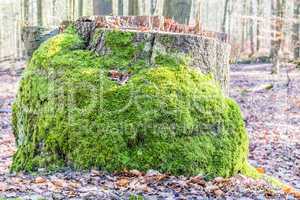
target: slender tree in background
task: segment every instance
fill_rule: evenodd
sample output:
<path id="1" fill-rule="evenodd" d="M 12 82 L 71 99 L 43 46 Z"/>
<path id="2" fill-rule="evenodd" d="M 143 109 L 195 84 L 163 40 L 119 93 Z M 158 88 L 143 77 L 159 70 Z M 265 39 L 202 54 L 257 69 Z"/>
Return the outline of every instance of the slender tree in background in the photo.
<path id="1" fill-rule="evenodd" d="M 225 0 L 224 12 L 223 17 L 222 26 L 221 31 L 225 33 L 226 31 L 227 16 L 228 12 L 228 8 L 229 0 Z"/>
<path id="2" fill-rule="evenodd" d="M 29 21 L 29 0 L 23 0 L 23 6 L 22 4 L 23 8 L 23 16 L 22 16 L 25 23 L 27 24 Z"/>
<path id="3" fill-rule="evenodd" d="M 249 13 L 250 17 L 251 15 L 250 22 L 249 32 L 250 40 L 250 48 L 251 50 L 250 57 L 253 57 L 254 53 L 255 55 L 254 38 L 254 20 L 252 16 L 253 16 L 254 12 L 253 0 L 250 0 Z"/>
<path id="4" fill-rule="evenodd" d="M 256 5 L 257 3 L 257 20 L 256 35 L 256 51 L 259 52 L 260 50 L 261 39 L 260 41 L 261 34 L 261 26 L 262 10 L 262 0 L 257 0 Z"/>
<path id="5" fill-rule="evenodd" d="M 294 0 L 294 17 L 293 34 L 293 42 L 295 46 L 294 47 L 294 57 L 295 59 L 299 59 L 300 57 L 300 0 Z"/>
<path id="6" fill-rule="evenodd" d="M 42 1 L 44 0 L 38 0 L 36 1 L 37 5 L 37 22 L 38 26 L 43 26 L 43 3 Z"/>
<path id="7" fill-rule="evenodd" d="M 56 12 L 56 6 L 57 0 L 52 0 L 52 16 L 53 22 L 51 23 L 55 24 L 56 18 L 55 20 Z"/>
<path id="8" fill-rule="evenodd" d="M 241 31 L 242 29 L 241 44 L 241 51 L 244 52 L 245 50 L 245 45 L 247 37 L 246 31 L 247 29 L 246 17 L 244 16 L 242 16 L 242 27 Z M 246 13 L 247 9 L 247 0 L 243 0 L 243 5 L 242 12 L 245 13 Z"/>
<path id="9" fill-rule="evenodd" d="M 79 16 L 83 16 L 83 0 L 78 0 L 78 14 Z"/>
<path id="10" fill-rule="evenodd" d="M 272 58 L 272 65 L 273 63 L 272 69 L 272 73 L 274 74 L 278 74 L 280 69 L 280 52 L 282 49 L 283 42 L 283 38 L 284 34 L 283 33 L 284 17 L 284 13 L 286 4 L 285 0 L 276 0 L 276 2 L 272 1 L 272 9 L 274 14 L 275 12 L 275 16 L 273 15 L 274 20 L 273 27 L 275 33 L 274 36 L 271 41 L 271 53 L 270 57 Z"/>
<path id="11" fill-rule="evenodd" d="M 165 4 L 165 0 L 156 0 L 155 4 L 154 15 L 162 16 L 164 11 Z"/>
<path id="12" fill-rule="evenodd" d="M 140 7 L 139 2 L 138 0 L 129 0 L 129 15 L 139 15 L 139 5 Z"/>

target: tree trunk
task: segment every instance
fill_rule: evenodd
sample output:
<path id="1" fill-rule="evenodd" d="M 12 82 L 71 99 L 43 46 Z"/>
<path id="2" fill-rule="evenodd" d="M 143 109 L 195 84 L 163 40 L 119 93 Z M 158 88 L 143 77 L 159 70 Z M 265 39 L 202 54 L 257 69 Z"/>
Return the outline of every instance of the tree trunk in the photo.
<path id="1" fill-rule="evenodd" d="M 249 12 L 251 17 L 250 24 L 250 28 L 249 32 L 250 38 L 250 44 L 251 52 L 250 57 L 254 57 L 253 56 L 255 53 L 255 49 L 254 44 L 255 46 L 254 39 L 254 22 L 253 17 L 252 19 L 254 13 L 253 8 L 253 0 L 250 0 L 250 5 Z"/>
<path id="2" fill-rule="evenodd" d="M 275 18 L 276 16 L 274 28 L 275 30 L 275 35 L 271 42 L 271 51 L 272 65 L 273 63 L 272 70 L 272 74 L 278 74 L 280 70 L 280 51 L 282 50 L 283 38 L 283 26 L 284 20 L 285 2 L 286 4 L 285 0 L 276 0 L 276 9 L 274 9 L 275 5 L 272 6 L 275 11 Z"/>
<path id="3" fill-rule="evenodd" d="M 241 41 L 242 39 L 241 44 L 241 52 L 244 52 L 245 51 L 246 35 L 246 20 L 243 15 L 242 22 L 242 37 Z M 246 13 L 247 7 L 247 0 L 243 0 L 243 13 Z"/>
<path id="4" fill-rule="evenodd" d="M 262 0 L 257 0 L 257 24 L 256 39 L 256 51 L 258 52 L 260 51 L 261 41 L 260 43 L 261 31 L 261 20 L 260 20 L 262 16 L 262 10 L 261 6 Z"/>
<path id="5" fill-rule="evenodd" d="M 293 42 L 295 46 L 294 47 L 294 59 L 299 59 L 300 57 L 300 26 L 299 22 L 300 18 L 299 19 L 300 11 L 300 1 L 298 0 L 294 0 L 294 17 L 295 21 L 293 27 Z"/>
<path id="6" fill-rule="evenodd" d="M 78 0 L 78 16 L 83 16 L 83 0 Z"/>
<path id="7" fill-rule="evenodd" d="M 228 8 L 229 0 L 226 0 L 225 3 L 224 11 L 222 25 L 221 31 L 225 33 L 226 31 L 226 24 L 227 20 Z"/>
<path id="8" fill-rule="evenodd" d="M 29 22 L 29 0 L 23 0 L 23 8 L 24 12 L 23 15 L 23 19 L 26 24 Z"/>
<path id="9" fill-rule="evenodd" d="M 190 19 L 191 10 L 192 4 L 192 0 L 166 0 L 166 2 L 164 8 L 164 16 L 169 17 L 182 24 L 188 24 Z"/>
<path id="10" fill-rule="evenodd" d="M 94 15 L 111 15 L 112 13 L 112 0 L 93 0 Z"/>
<path id="11" fill-rule="evenodd" d="M 129 0 L 129 15 L 139 15 L 139 1 L 137 0 Z"/>
<path id="12" fill-rule="evenodd" d="M 38 26 L 43 26 L 43 12 L 42 8 L 43 10 L 43 5 L 42 0 L 38 0 L 36 1 L 37 5 L 37 22 Z"/>
<path id="13" fill-rule="evenodd" d="M 165 0 L 156 0 L 155 7 L 154 15 L 161 16 L 163 16 L 165 4 Z"/>

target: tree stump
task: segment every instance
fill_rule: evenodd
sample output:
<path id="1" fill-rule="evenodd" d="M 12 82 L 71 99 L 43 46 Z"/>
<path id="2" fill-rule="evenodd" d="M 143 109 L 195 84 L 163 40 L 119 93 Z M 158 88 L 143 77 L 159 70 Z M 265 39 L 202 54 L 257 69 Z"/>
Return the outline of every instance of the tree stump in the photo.
<path id="1" fill-rule="evenodd" d="M 13 158 L 12 171 L 33 171 L 42 168 L 53 170 L 69 167 L 77 169 L 86 169 L 97 168 L 111 172 L 121 172 L 125 169 L 135 169 L 146 172 L 149 168 L 176 175 L 204 175 L 210 178 L 220 176 L 228 177 L 241 172 L 248 174 L 250 169 L 247 161 L 248 149 L 248 137 L 238 105 L 224 94 L 215 80 L 199 71 L 215 73 L 215 78 L 226 87 L 222 79 L 227 80 L 225 70 L 211 66 L 220 62 L 209 60 L 216 57 L 221 60 L 222 53 L 218 47 L 218 41 L 191 34 L 180 34 L 155 31 L 125 30 L 97 27 L 102 21 L 85 20 L 76 21 L 75 27 L 69 27 L 62 33 L 46 41 L 33 55 L 20 83 L 20 88 L 13 106 L 13 128 L 18 149 Z M 113 21 L 120 26 L 122 22 Z"/>
<path id="2" fill-rule="evenodd" d="M 134 33 L 134 40 L 136 46 L 143 44 L 145 48 L 138 54 L 143 54 L 145 60 L 149 61 L 153 66 L 158 55 L 167 55 L 173 57 L 185 57 L 189 60 L 187 65 L 198 69 L 203 73 L 213 75 L 214 79 L 218 81 L 224 92 L 228 95 L 229 73 L 229 68 L 230 45 L 216 37 L 207 37 L 203 35 L 190 33 L 190 32 L 177 33 L 165 31 L 163 30 L 168 29 L 164 18 L 156 17 L 99 17 L 83 18 L 75 22 L 75 26 L 79 33 L 86 41 L 87 48 L 101 55 L 105 53 L 105 36 L 109 31 L 117 30 Z M 184 30 L 187 27 L 183 27 Z"/>

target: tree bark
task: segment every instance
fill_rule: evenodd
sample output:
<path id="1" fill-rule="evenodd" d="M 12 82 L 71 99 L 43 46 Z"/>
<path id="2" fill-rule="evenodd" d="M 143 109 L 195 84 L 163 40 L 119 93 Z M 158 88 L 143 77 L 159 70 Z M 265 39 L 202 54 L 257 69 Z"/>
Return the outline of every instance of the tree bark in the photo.
<path id="1" fill-rule="evenodd" d="M 137 0 L 129 0 L 129 15 L 134 15 L 132 16 L 136 15 L 139 15 L 139 1 Z"/>
<path id="2" fill-rule="evenodd" d="M 29 19 L 29 0 L 23 0 L 23 8 L 24 12 L 23 15 L 23 19 L 25 23 L 28 23 Z"/>
<path id="3" fill-rule="evenodd" d="M 112 10 L 112 0 L 93 0 L 94 15 L 111 15 L 113 11 Z"/>
<path id="4" fill-rule="evenodd" d="M 283 28 L 284 20 L 285 2 L 286 4 L 285 0 L 276 0 L 275 19 L 275 23 L 274 27 L 275 31 L 275 35 L 271 42 L 271 51 L 272 65 L 273 63 L 272 70 L 272 74 L 278 74 L 280 70 L 280 51 L 282 50 L 283 38 Z M 271 9 L 274 9 L 275 5 L 273 3 L 273 8 Z"/>
<path id="5" fill-rule="evenodd" d="M 37 5 L 37 22 L 38 26 L 43 26 L 43 5 L 42 1 L 44 0 L 38 0 L 36 1 Z"/>
<path id="6" fill-rule="evenodd" d="M 249 32 L 250 38 L 250 44 L 251 52 L 250 57 L 254 57 L 253 56 L 255 53 L 255 49 L 254 44 L 255 46 L 254 39 L 254 22 L 253 17 L 252 19 L 254 13 L 253 8 L 253 0 L 250 0 L 250 5 L 249 12 L 251 17 L 250 24 L 250 28 Z"/>
<path id="7" fill-rule="evenodd" d="M 294 19 L 295 21 L 293 27 L 293 42 L 295 46 L 294 47 L 294 59 L 299 59 L 300 57 L 300 25 L 300 21 L 299 23 L 300 17 L 299 19 L 300 11 L 300 1 L 298 0 L 294 0 Z"/>
<path id="8" fill-rule="evenodd" d="M 83 0 L 78 0 L 78 16 L 83 16 Z"/>
<path id="9" fill-rule="evenodd" d="M 165 0 L 156 0 L 155 7 L 154 15 L 161 16 L 163 16 L 165 4 Z"/>
<path id="10" fill-rule="evenodd" d="M 222 25 L 221 31 L 225 33 L 226 31 L 226 24 L 227 20 L 228 8 L 229 0 L 226 0 L 225 3 L 224 11 Z"/>
<path id="11" fill-rule="evenodd" d="M 257 0 L 257 24 L 256 39 L 256 51 L 258 52 L 260 51 L 261 43 L 260 39 L 261 35 L 261 20 L 260 20 L 262 16 L 261 17 L 262 13 L 262 9 L 261 6 L 262 0 Z"/>
<path id="12" fill-rule="evenodd" d="M 246 20 L 243 16 L 242 21 L 242 37 L 241 41 L 242 39 L 241 44 L 241 52 L 244 52 L 245 50 L 246 34 Z M 243 0 L 243 13 L 246 13 L 247 7 L 247 0 Z"/>

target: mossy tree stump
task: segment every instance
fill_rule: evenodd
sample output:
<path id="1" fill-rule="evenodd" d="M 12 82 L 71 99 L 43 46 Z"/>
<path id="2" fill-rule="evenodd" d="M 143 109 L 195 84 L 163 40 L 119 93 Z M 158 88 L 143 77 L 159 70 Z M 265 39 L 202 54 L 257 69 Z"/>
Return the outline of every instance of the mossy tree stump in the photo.
<path id="1" fill-rule="evenodd" d="M 218 81 L 200 72 L 207 70 L 215 74 L 224 69 L 211 66 L 214 61 L 209 61 L 209 51 L 202 56 L 201 52 L 212 48 L 215 55 L 219 55 L 217 42 L 191 35 L 185 35 L 181 38 L 178 34 L 113 30 L 94 27 L 95 21 L 77 21 L 74 28 L 70 27 L 63 33 L 48 40 L 35 52 L 22 79 L 16 101 L 13 107 L 13 123 L 18 149 L 13 159 L 12 171 L 25 170 L 30 171 L 40 168 L 55 169 L 67 166 L 79 169 L 89 169 L 94 167 L 112 172 L 127 169 L 137 169 L 143 171 L 154 169 L 164 172 L 188 175 L 203 174 L 209 177 L 222 176 L 227 177 L 247 169 L 248 139 L 241 114 L 238 105 L 225 95 L 218 83 L 223 83 L 223 88 L 227 75 Z M 121 83 L 125 76 L 126 81 Z"/>
<path id="2" fill-rule="evenodd" d="M 215 38 L 202 36 L 188 33 L 180 33 L 164 32 L 160 30 L 167 28 L 166 27 L 162 28 L 163 19 L 155 17 L 150 18 L 144 17 L 117 17 L 119 18 L 109 17 L 99 17 L 83 18 L 75 23 L 78 32 L 88 45 L 88 49 L 102 55 L 107 53 L 104 44 L 105 35 L 114 30 L 113 27 L 125 27 L 121 30 L 133 33 L 135 46 L 141 45 L 145 47 L 140 53 L 143 53 L 144 59 L 150 62 L 151 65 L 156 64 L 162 56 L 167 55 L 167 57 L 180 58 L 185 57 L 188 61 L 188 66 L 199 69 L 202 73 L 213 75 L 214 79 L 219 83 L 225 94 L 228 94 L 229 74 L 229 66 L 230 46 L 228 43 L 221 41 L 224 39 L 215 36 Z M 139 26 L 146 27 L 152 31 L 140 31 Z"/>

